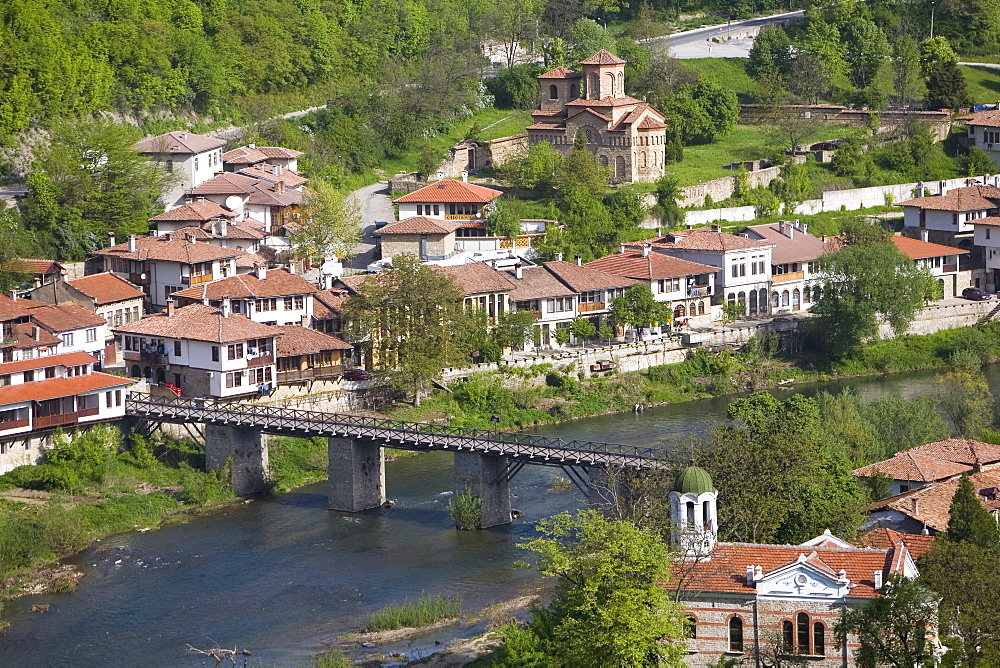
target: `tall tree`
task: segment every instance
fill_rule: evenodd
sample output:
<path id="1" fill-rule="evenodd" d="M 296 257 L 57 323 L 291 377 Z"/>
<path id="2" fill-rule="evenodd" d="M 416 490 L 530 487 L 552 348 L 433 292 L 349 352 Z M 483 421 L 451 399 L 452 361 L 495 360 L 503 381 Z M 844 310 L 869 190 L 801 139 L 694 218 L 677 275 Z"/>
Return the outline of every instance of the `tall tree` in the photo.
<path id="1" fill-rule="evenodd" d="M 465 362 L 468 352 L 464 333 L 467 315 L 462 302 L 463 294 L 450 277 L 408 255 L 393 257 L 393 268 L 373 275 L 362 283 L 356 294 L 351 296 L 345 303 L 347 330 L 353 341 L 361 343 L 373 364 L 393 388 L 410 393 L 417 405 L 432 381 L 439 376 L 444 367 Z"/>
<path id="2" fill-rule="evenodd" d="M 1000 546 L 1000 529 L 990 512 L 984 508 L 969 475 L 963 475 L 952 499 L 949 511 L 949 521 L 944 536 L 950 543 L 964 542 L 973 543 L 981 547 L 993 550 Z"/>
<path id="3" fill-rule="evenodd" d="M 938 404 L 943 413 L 950 419 L 958 435 L 967 438 L 976 438 L 984 428 L 992 425 L 994 414 L 994 399 L 987 383 L 980 373 L 956 368 L 949 371 L 939 378 L 941 390 L 938 396 Z"/>
<path id="4" fill-rule="evenodd" d="M 884 31 L 873 21 L 862 16 L 856 16 L 848 24 L 843 34 L 846 50 L 846 60 L 848 64 L 848 76 L 854 86 L 860 90 L 869 88 L 890 55 L 890 48 Z"/>
<path id="5" fill-rule="evenodd" d="M 502 43 L 507 67 L 514 67 L 519 52 L 527 51 L 527 40 L 537 38 L 537 23 L 541 16 L 543 4 L 540 0 L 491 0 L 487 14 L 488 34 Z"/>
<path id="6" fill-rule="evenodd" d="M 775 73 L 784 78 L 788 76 L 792 60 L 791 53 L 791 45 L 787 34 L 782 28 L 770 25 L 763 27 L 755 38 L 745 66 L 747 74 L 756 79 L 768 73 Z"/>
<path id="7" fill-rule="evenodd" d="M 360 206 L 356 198 L 341 193 L 324 179 L 315 179 L 310 184 L 310 189 L 305 199 L 304 215 L 290 235 L 296 252 L 312 257 L 334 258 L 343 259 L 352 255 L 356 246 L 360 242 L 363 223 Z"/>
<path id="8" fill-rule="evenodd" d="M 668 322 L 673 318 L 668 304 L 656 301 L 649 287 L 645 284 L 638 284 L 625 291 L 624 296 L 613 299 L 611 305 L 611 317 L 616 324 L 638 330 L 662 322 Z"/>

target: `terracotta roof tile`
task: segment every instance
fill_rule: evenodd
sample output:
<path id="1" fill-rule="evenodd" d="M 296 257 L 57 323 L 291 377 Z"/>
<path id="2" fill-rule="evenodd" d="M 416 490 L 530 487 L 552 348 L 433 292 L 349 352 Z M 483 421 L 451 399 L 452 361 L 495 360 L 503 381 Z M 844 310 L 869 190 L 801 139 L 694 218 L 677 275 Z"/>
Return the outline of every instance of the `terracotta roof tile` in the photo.
<path id="1" fill-rule="evenodd" d="M 897 206 L 911 206 L 925 209 L 951 211 L 970 211 L 985 210 L 998 207 L 997 202 L 991 200 L 1000 200 L 1000 188 L 983 185 L 974 185 L 965 187 L 955 188 L 942 195 L 935 195 L 916 198 L 898 203 Z"/>
<path id="2" fill-rule="evenodd" d="M 665 255 L 661 253 L 649 253 L 648 257 L 643 257 L 642 251 L 628 251 L 605 256 L 584 265 L 602 271 L 644 281 L 717 272 L 719 268 Z"/>
<path id="3" fill-rule="evenodd" d="M 323 320 L 332 319 L 338 317 L 342 314 L 343 306 L 348 296 L 346 291 L 333 289 L 319 291 L 314 294 L 314 300 L 313 317 L 318 320 Z"/>
<path id="4" fill-rule="evenodd" d="M 67 302 L 56 305 L 40 302 L 25 300 L 25 305 L 29 310 L 31 318 L 50 332 L 59 333 L 106 324 L 105 319 L 74 302 Z"/>
<path id="5" fill-rule="evenodd" d="M 959 477 L 932 483 L 923 487 L 877 501 L 867 507 L 869 512 L 881 510 L 894 510 L 921 523 L 937 531 L 944 531 L 948 524 L 951 502 L 959 483 Z M 977 490 L 993 487 L 1000 487 L 1000 469 L 971 473 L 969 476 Z"/>
<path id="6" fill-rule="evenodd" d="M 318 291 L 314 285 L 297 274 L 292 274 L 283 269 L 266 270 L 265 279 L 260 279 L 252 273 L 235 275 L 216 281 L 201 284 L 173 293 L 174 297 L 180 297 L 199 302 L 204 299 L 215 301 L 227 297 L 243 299 L 311 294 Z"/>
<path id="7" fill-rule="evenodd" d="M 584 74 L 571 70 L 564 66 L 558 66 L 538 76 L 539 79 L 572 79 L 581 78 Z"/>
<path id="8" fill-rule="evenodd" d="M 396 203 L 449 203 L 453 202 L 458 203 L 468 202 L 475 203 L 487 203 L 502 195 L 501 191 L 470 183 L 450 179 L 446 179 L 429 185 L 407 194 L 395 200 Z"/>
<path id="9" fill-rule="evenodd" d="M 168 221 L 193 222 L 206 222 L 218 217 L 233 218 L 238 214 L 209 200 L 202 200 L 188 203 L 165 212 L 149 219 L 150 222 Z"/>
<path id="10" fill-rule="evenodd" d="M 178 339 L 188 339 L 219 343 L 231 343 L 260 338 L 267 338 L 275 336 L 273 327 L 260 324 L 240 314 L 234 314 L 224 317 L 220 309 L 198 303 L 175 309 L 173 315 L 168 316 L 166 311 L 145 316 L 138 322 L 114 328 L 114 332 Z"/>
<path id="11" fill-rule="evenodd" d="M 645 104 L 641 100 L 628 96 L 613 97 L 608 96 L 600 99 L 577 99 L 567 102 L 565 106 L 572 107 L 606 107 L 610 108 Z"/>
<path id="12" fill-rule="evenodd" d="M 696 228 L 688 231 L 671 232 L 657 239 L 648 240 L 655 247 L 683 250 L 703 250 L 720 251 L 747 250 L 757 248 L 764 248 L 774 245 L 768 240 L 754 240 L 719 231 L 713 231 L 709 228 Z"/>
<path id="13" fill-rule="evenodd" d="M 450 221 L 419 216 L 413 216 L 384 226 L 377 232 L 381 235 L 404 234 L 449 234 L 462 226 L 462 221 Z"/>
<path id="14" fill-rule="evenodd" d="M 34 349 L 42 347 L 46 347 L 57 346 L 62 340 L 48 331 L 44 328 L 33 323 L 19 323 L 13 326 L 13 330 L 16 340 L 14 344 L 14 348 L 21 349 Z"/>
<path id="15" fill-rule="evenodd" d="M 996 216 L 991 216 L 989 217 L 981 218 L 969 221 L 972 225 L 981 225 L 996 226 L 1000 226 L 1000 217 Z"/>
<path id="16" fill-rule="evenodd" d="M 988 464 L 1000 462 L 1000 446 L 965 438 L 949 438 L 911 448 L 909 452 L 920 455 L 927 455 L 948 461 L 971 465 L 980 464 Z"/>
<path id="17" fill-rule="evenodd" d="M 288 325 L 290 326 L 272 326 L 271 329 L 275 330 L 274 335 L 278 337 L 275 342 L 275 353 L 277 357 L 298 356 L 319 353 L 332 350 L 352 350 L 353 346 L 338 337 L 305 327 Z"/>
<path id="18" fill-rule="evenodd" d="M 187 192 L 192 195 L 248 195 L 254 192 L 259 181 L 251 177 L 236 173 L 224 172 L 202 183 Z"/>
<path id="19" fill-rule="evenodd" d="M 902 253 L 913 259 L 919 259 L 949 255 L 955 255 L 968 254 L 969 251 L 964 250 L 954 247 L 931 243 L 898 235 L 894 235 L 891 240 Z"/>
<path id="20" fill-rule="evenodd" d="M 575 292 L 564 284 L 543 266 L 525 267 L 521 271 L 523 278 L 517 279 L 514 271 L 504 271 L 508 279 L 515 287 L 509 298 L 516 301 L 521 301 L 553 297 L 573 296 Z"/>
<path id="21" fill-rule="evenodd" d="M 304 188 L 300 190 L 291 189 L 278 184 L 258 180 L 248 198 L 248 203 L 260 205 L 284 207 L 301 205 L 309 191 Z"/>
<path id="22" fill-rule="evenodd" d="M 21 303 L 21 299 L 16 301 L 5 295 L 0 294 L 0 321 L 8 321 L 27 317 L 28 312 Z"/>
<path id="23" fill-rule="evenodd" d="M 259 163 L 252 166 L 239 170 L 239 174 L 275 183 L 282 180 L 287 188 L 296 188 L 308 182 L 308 179 L 303 177 L 293 170 L 281 168 L 279 173 L 277 166 L 266 163 Z"/>
<path id="24" fill-rule="evenodd" d="M 135 381 L 131 379 L 99 372 L 91 372 L 90 374 L 66 378 L 55 378 L 17 385 L 13 385 L 0 388 L 0 405 L 29 401 L 42 401 L 59 397 L 71 396 L 102 389 L 129 385 Z"/>
<path id="25" fill-rule="evenodd" d="M 765 241 L 774 245 L 772 252 L 772 262 L 779 265 L 788 263 L 813 261 L 825 254 L 839 249 L 840 245 L 839 240 L 825 237 L 818 237 L 798 229 L 790 230 L 791 238 L 781 232 L 781 223 L 769 223 L 767 224 L 749 226 L 740 230 L 739 234 L 750 239 L 752 234 L 761 237 Z"/>
<path id="26" fill-rule="evenodd" d="M 590 56 L 580 61 L 580 65 L 622 65 L 628 62 L 604 49 L 601 49 Z"/>
<path id="27" fill-rule="evenodd" d="M 514 286 L 505 274 L 480 261 L 466 264 L 442 267 L 434 267 L 434 269 L 450 276 L 459 288 L 464 292 L 465 296 L 476 294 L 492 292 L 509 292 L 513 290 Z"/>
<path id="28" fill-rule="evenodd" d="M 98 255 L 104 255 L 142 261 L 151 260 L 170 261 L 191 264 L 236 257 L 243 255 L 245 251 L 238 249 L 227 249 L 207 243 L 191 243 L 187 241 L 173 240 L 165 236 L 135 237 L 136 251 L 130 252 L 128 242 L 100 250 L 94 252 Z"/>
<path id="29" fill-rule="evenodd" d="M 196 154 L 225 146 L 225 141 L 217 138 L 181 131 L 175 131 L 145 139 L 135 144 L 134 148 L 142 153 Z"/>
<path id="30" fill-rule="evenodd" d="M 627 288 L 637 284 L 637 280 L 611 272 L 606 272 L 591 266 L 578 266 L 572 263 L 563 261 L 544 262 L 544 267 L 572 289 L 577 292 L 621 288 Z"/>
<path id="31" fill-rule="evenodd" d="M 18 273 L 30 273 L 38 275 L 44 275 L 59 274 L 63 273 L 64 269 L 62 265 L 52 260 L 40 259 L 19 259 L 12 261 L 18 264 L 17 269 Z"/>
<path id="32" fill-rule="evenodd" d="M 87 352 L 74 352 L 38 357 L 31 359 L 4 363 L 0 365 L 0 375 L 4 375 L 28 370 L 37 369 L 53 366 L 75 366 L 95 363 L 96 359 Z"/>
<path id="33" fill-rule="evenodd" d="M 270 248 L 262 245 L 257 253 L 247 253 L 236 258 L 236 268 L 241 269 L 248 268 L 252 269 L 261 266 L 266 266 L 274 257 L 269 257 L 264 250 Z"/>
<path id="34" fill-rule="evenodd" d="M 222 157 L 225 163 L 234 164 L 253 164 L 273 158 L 280 159 L 295 159 L 305 154 L 295 150 L 282 147 L 256 147 L 242 146 L 224 153 Z"/>
<path id="35" fill-rule="evenodd" d="M 871 477 L 882 475 L 894 480 L 927 482 L 946 479 L 971 470 L 971 466 L 942 460 L 936 457 L 916 453 L 911 450 L 897 453 L 893 458 L 872 464 L 852 471 L 853 475 L 863 477 Z"/>
<path id="36" fill-rule="evenodd" d="M 884 550 L 903 542 L 913 558 L 918 559 L 928 552 L 934 544 L 935 537 L 930 535 L 906 534 L 887 528 L 878 528 L 867 532 L 858 539 L 857 544 L 862 547 L 869 547 Z"/>
<path id="37" fill-rule="evenodd" d="M 969 125 L 974 125 L 990 127 L 1000 127 L 1000 111 L 994 110 L 987 110 L 985 111 L 975 112 L 958 118 L 961 120 L 967 120 Z"/>

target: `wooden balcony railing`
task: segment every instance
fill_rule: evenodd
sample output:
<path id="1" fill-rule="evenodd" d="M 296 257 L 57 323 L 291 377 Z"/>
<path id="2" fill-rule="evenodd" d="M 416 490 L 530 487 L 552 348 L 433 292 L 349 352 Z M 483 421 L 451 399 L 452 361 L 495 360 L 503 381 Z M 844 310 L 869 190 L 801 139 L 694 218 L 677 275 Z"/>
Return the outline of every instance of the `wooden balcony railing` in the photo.
<path id="1" fill-rule="evenodd" d="M 336 365 L 332 366 L 324 366 L 305 369 L 298 369 L 282 371 L 277 371 L 277 380 L 279 384 L 297 382 L 303 382 L 317 380 L 332 380 L 338 378 L 343 374 L 345 369 L 343 365 Z"/>
<path id="2" fill-rule="evenodd" d="M 93 416 L 99 414 L 99 407 L 92 407 L 90 408 L 78 409 L 77 414 L 78 418 L 81 418 Z"/>
<path id="3" fill-rule="evenodd" d="M 942 268 L 945 273 L 952 273 L 958 271 L 958 266 L 955 264 L 945 264 Z"/>
<path id="4" fill-rule="evenodd" d="M 274 364 L 274 356 L 270 354 L 263 355 L 259 355 L 248 359 L 248 368 L 267 366 Z"/>
<path id="5" fill-rule="evenodd" d="M 786 283 L 804 280 L 804 271 L 799 271 L 797 272 L 790 272 L 782 274 L 773 274 L 771 280 L 772 284 L 777 284 Z"/>
<path id="6" fill-rule="evenodd" d="M 185 284 L 194 285 L 211 282 L 213 281 L 213 274 L 204 274 L 206 275 L 192 276 L 181 276 L 181 282 Z"/>
<path id="7" fill-rule="evenodd" d="M 606 303 L 602 301 L 600 302 L 584 302 L 580 303 L 578 309 L 580 313 L 584 313 L 597 311 L 601 311 L 606 309 Z"/>
<path id="8" fill-rule="evenodd" d="M 24 419 L 13 420 L 4 422 L 0 422 L 0 432 L 4 431 L 8 431 L 29 426 L 29 418 L 22 418 Z"/>
<path id="9" fill-rule="evenodd" d="M 35 418 L 35 428 L 45 428 L 70 424 L 76 424 L 78 417 L 78 412 L 74 412 L 64 413 Z"/>
<path id="10" fill-rule="evenodd" d="M 696 285 L 688 286 L 688 297 L 693 298 L 711 296 L 712 294 L 712 286 L 706 285 L 702 286 Z"/>
<path id="11" fill-rule="evenodd" d="M 477 217 L 475 213 L 470 214 L 446 214 L 444 218 L 447 220 L 477 220 Z"/>

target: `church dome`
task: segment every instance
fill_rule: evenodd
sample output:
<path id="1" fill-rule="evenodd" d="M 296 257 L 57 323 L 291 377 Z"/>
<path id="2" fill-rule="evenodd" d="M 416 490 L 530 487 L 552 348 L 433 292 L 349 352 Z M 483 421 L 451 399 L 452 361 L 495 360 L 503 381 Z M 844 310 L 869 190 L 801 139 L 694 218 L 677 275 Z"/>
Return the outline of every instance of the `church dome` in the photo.
<path id="1" fill-rule="evenodd" d="M 708 492 L 714 492 L 715 490 L 712 480 L 708 472 L 702 468 L 692 465 L 683 470 L 677 477 L 672 490 L 681 494 L 690 493 L 697 495 Z"/>

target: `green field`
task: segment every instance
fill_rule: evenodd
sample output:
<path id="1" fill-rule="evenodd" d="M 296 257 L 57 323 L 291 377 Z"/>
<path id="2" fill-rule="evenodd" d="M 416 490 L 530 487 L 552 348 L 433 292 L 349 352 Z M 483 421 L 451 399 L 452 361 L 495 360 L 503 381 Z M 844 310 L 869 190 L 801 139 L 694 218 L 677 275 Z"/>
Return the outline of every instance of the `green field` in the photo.
<path id="1" fill-rule="evenodd" d="M 753 79 L 743 70 L 747 59 L 737 58 L 703 58 L 701 59 L 686 59 L 682 62 L 687 66 L 703 74 L 710 74 L 721 83 L 736 92 L 740 103 L 752 103 L 751 94 L 756 85 Z"/>
<path id="2" fill-rule="evenodd" d="M 1000 98 L 1000 69 L 977 66 L 960 66 L 965 77 L 969 93 L 974 103 L 996 103 Z"/>

